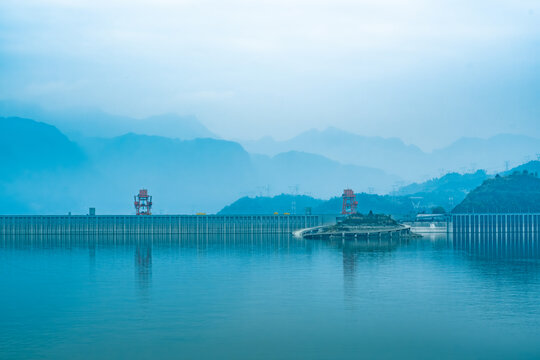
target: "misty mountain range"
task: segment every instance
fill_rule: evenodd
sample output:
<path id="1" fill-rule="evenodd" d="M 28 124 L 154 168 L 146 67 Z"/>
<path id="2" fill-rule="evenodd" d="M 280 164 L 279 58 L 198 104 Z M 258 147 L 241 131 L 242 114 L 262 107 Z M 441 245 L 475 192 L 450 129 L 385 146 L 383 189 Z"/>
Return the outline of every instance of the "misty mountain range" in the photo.
<path id="1" fill-rule="evenodd" d="M 155 213 L 192 213 L 200 211 L 213 213 L 242 196 L 254 194 L 268 183 L 272 192 L 290 192 L 290 184 L 301 183 L 301 190 L 328 197 L 340 192 L 343 187 L 365 188 L 374 183 L 377 189 L 388 190 L 397 178 L 377 169 L 339 164 L 322 156 L 295 152 L 284 153 L 273 157 L 251 155 L 236 142 L 207 138 L 184 140 L 156 136 L 140 135 L 131 133 L 113 138 L 85 137 L 74 142 L 53 126 L 24 118 L 1 118 L 2 145 L 0 159 L 5 165 L 0 178 L 0 184 L 4 199 L 3 213 L 85 213 L 88 207 L 95 207 L 102 213 L 131 213 L 133 195 L 142 187 L 147 187 L 155 200 Z"/>
<path id="2" fill-rule="evenodd" d="M 4 168 L 0 176 L 0 190 L 4 199 L 1 213 L 85 213 L 88 207 L 96 207 L 99 213 L 132 213 L 133 196 L 139 188 L 146 187 L 154 197 L 155 213 L 192 213 L 200 211 L 214 213 L 241 197 L 266 194 L 298 193 L 326 199 L 339 195 L 343 188 L 350 187 L 356 191 L 384 194 L 398 189 L 397 184 L 405 185 L 412 179 L 423 179 L 444 168 L 467 169 L 468 163 L 476 162 L 475 167 L 487 167 L 509 160 L 511 164 L 534 155 L 540 148 L 540 140 L 523 136 L 503 135 L 488 139 L 462 139 L 449 146 L 431 153 L 425 153 L 415 146 L 405 145 L 401 140 L 359 136 L 332 128 L 322 131 L 312 130 L 284 142 L 267 139 L 241 143 L 219 139 L 194 118 L 166 115 L 139 120 L 115 116 L 94 110 L 46 111 L 36 107 L 0 102 L 0 115 L 32 115 L 33 119 L 10 117 L 0 119 L 1 136 L 0 155 Z M 402 194 L 423 192 L 413 184 L 400 190 Z M 471 185 L 487 174 L 482 172 L 472 176 Z"/>
<path id="3" fill-rule="evenodd" d="M 14 101 L 0 101 L 0 116 L 7 117 L 13 116 L 31 119 L 53 125 L 61 131 L 72 138 L 89 137 L 109 137 L 120 136 L 131 132 L 140 134 L 161 136 L 186 140 L 198 138 L 219 138 L 214 134 L 203 125 L 193 116 L 179 116 L 175 114 L 163 114 L 140 119 L 124 116 L 112 115 L 95 108 L 76 108 L 56 110 L 46 110 L 38 106 Z"/>
<path id="4" fill-rule="evenodd" d="M 395 138 L 369 137 L 350 133 L 336 128 L 329 128 L 323 131 L 311 130 L 285 141 L 276 141 L 268 137 L 255 141 L 241 141 L 242 145 L 250 152 L 271 155 L 287 151 L 302 151 L 322 155 L 342 163 L 378 168 L 388 173 L 397 175 L 407 182 L 423 180 L 449 172 L 473 172 L 479 169 L 485 169 L 492 173 L 505 170 L 505 166 L 511 167 L 524 162 L 530 161 L 540 153 L 540 139 L 521 135 L 502 134 L 487 139 L 471 138 L 462 138 L 449 145 L 428 153 L 413 145 L 406 145 L 402 140 Z"/>
<path id="5" fill-rule="evenodd" d="M 487 209 L 501 211 L 531 211 L 538 208 L 539 180 L 540 161 L 530 161 L 507 172 L 505 177 L 488 175 L 485 171 L 479 170 L 474 173 L 464 174 L 450 173 L 438 178 L 432 179 L 422 183 L 416 183 L 406 186 L 391 194 L 385 195 L 357 193 L 358 212 L 366 214 L 371 211 L 375 213 L 390 214 L 396 219 L 411 220 L 420 212 L 425 213 L 439 213 L 443 211 L 462 212 L 479 211 Z M 259 196 L 255 197 L 244 197 L 223 208 L 219 213 L 224 215 L 239 214 L 252 214 L 293 213 L 302 214 L 309 210 L 313 214 L 340 214 L 342 207 L 342 198 L 338 196 L 323 200 L 303 195 L 282 194 L 274 197 Z M 513 180 L 519 180 L 494 189 L 489 190 L 494 180 Z M 483 194 L 482 199 L 478 199 L 477 194 Z M 525 179 L 524 183 L 518 179 Z"/>

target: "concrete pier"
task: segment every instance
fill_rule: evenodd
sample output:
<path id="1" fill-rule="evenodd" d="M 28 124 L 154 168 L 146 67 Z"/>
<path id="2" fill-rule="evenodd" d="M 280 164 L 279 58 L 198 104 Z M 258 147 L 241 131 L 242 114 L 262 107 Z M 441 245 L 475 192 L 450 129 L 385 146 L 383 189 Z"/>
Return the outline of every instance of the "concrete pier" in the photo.
<path id="1" fill-rule="evenodd" d="M 411 233 L 409 226 L 403 225 L 396 225 L 394 226 L 368 226 L 355 228 L 331 230 L 324 226 L 318 226 L 311 228 L 303 229 L 293 232 L 294 237 L 309 239 L 329 239 L 333 238 L 352 239 L 363 239 L 389 237 L 395 236 L 412 237 L 416 237 L 416 234 Z"/>
<path id="2" fill-rule="evenodd" d="M 183 215 L 156 215 L 146 216 L 124 215 L 70 215 L 60 216 L 56 215 L 44 216 L 38 215 L 32 216 L 15 215 L 11 216 L 0 216 L 0 234 L 9 235 L 31 235 L 35 234 L 52 235 L 75 234 L 201 234 L 258 234 L 292 233 L 294 230 L 322 225 L 323 217 L 319 215 Z"/>

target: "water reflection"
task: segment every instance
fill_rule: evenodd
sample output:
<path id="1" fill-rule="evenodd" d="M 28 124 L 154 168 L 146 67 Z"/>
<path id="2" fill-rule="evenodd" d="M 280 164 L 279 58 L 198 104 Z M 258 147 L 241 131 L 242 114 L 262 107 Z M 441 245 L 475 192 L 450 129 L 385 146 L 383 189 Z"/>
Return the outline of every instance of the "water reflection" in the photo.
<path id="1" fill-rule="evenodd" d="M 513 276 L 522 283 L 531 281 L 540 275 L 540 262 L 531 260 L 540 260 L 540 234 L 534 233 L 485 234 L 457 234 L 452 237 L 445 234 L 417 239 L 391 238 L 375 239 L 309 241 L 296 239 L 284 234 L 266 235 L 255 234 L 201 235 L 186 236 L 172 235 L 123 235 L 99 236 L 95 235 L 63 236 L 47 236 L 43 235 L 27 236 L 0 235 L 0 249 L 13 249 L 38 251 L 79 250 L 87 252 L 89 269 L 93 275 L 99 259 L 111 254 L 110 250 L 128 251 L 131 255 L 135 284 L 142 294 L 148 294 L 152 283 L 155 254 L 164 249 L 167 257 L 173 254 L 202 257 L 219 255 L 224 256 L 283 255 L 300 254 L 306 258 L 310 258 L 316 253 L 338 254 L 342 261 L 333 264 L 342 273 L 344 297 L 354 303 L 354 296 L 361 285 L 359 278 L 373 269 L 369 267 L 391 262 L 397 249 L 405 249 L 410 253 L 433 257 L 439 262 L 450 261 L 448 255 L 456 254 L 453 259 L 465 260 L 475 273 L 480 273 L 493 279 Z"/>
<path id="2" fill-rule="evenodd" d="M 76 250 L 88 250 L 88 262 L 91 273 L 95 273 L 96 261 L 106 253 L 115 250 L 132 252 L 136 284 L 143 295 L 148 294 L 152 281 L 153 251 L 157 249 L 173 250 L 188 255 L 195 253 L 200 257 L 204 257 L 210 254 L 220 254 L 227 256 L 233 253 L 239 255 L 245 255 L 273 253 L 291 253 L 295 252 L 311 254 L 313 244 L 302 240 L 295 239 L 288 235 L 278 234 L 273 235 L 249 234 L 232 234 L 216 235 L 202 234 L 187 235 L 171 234 L 155 235 L 151 234 L 145 235 L 128 234 L 116 235 L 97 235 L 93 234 L 75 235 L 8 235 L 0 234 L 0 249 L 12 249 L 38 251 L 45 252 L 63 250 L 71 251 Z"/>
<path id="3" fill-rule="evenodd" d="M 9 249 L 72 249 L 83 248 L 88 249 L 91 258 L 96 257 L 96 251 L 113 248 L 122 248 L 131 247 L 141 252 L 141 256 L 144 258 L 149 246 L 153 248 L 157 247 L 191 249 L 196 249 L 201 252 L 226 250 L 245 251 L 250 252 L 256 249 L 265 249 L 288 250 L 301 249 L 305 250 L 308 246 L 305 240 L 294 239 L 291 235 L 277 234 L 212 234 L 186 235 L 172 234 L 154 235 L 150 234 L 146 235 L 94 235 L 90 234 L 84 235 L 8 235 L 0 234 L 0 248 Z"/>
<path id="4" fill-rule="evenodd" d="M 349 305 L 355 305 L 356 283 L 356 279 L 359 262 L 364 261 L 370 261 L 374 260 L 380 262 L 385 260 L 391 252 L 395 250 L 400 246 L 408 243 L 408 239 L 397 237 L 392 238 L 371 239 L 325 240 L 321 242 L 327 246 L 333 248 L 342 253 L 343 279 L 344 296 Z"/>
<path id="5" fill-rule="evenodd" d="M 465 252 L 470 255 L 486 258 L 513 259 L 540 259 L 539 233 L 505 233 L 501 234 L 487 233 L 473 234 L 465 233 L 458 233 L 454 235 L 454 249 Z"/>
<path id="6" fill-rule="evenodd" d="M 146 293 L 150 286 L 152 274 L 152 243 L 147 241 L 141 243 L 137 243 L 135 251 L 135 267 L 137 278 L 137 280 L 140 290 Z"/>
<path id="7" fill-rule="evenodd" d="M 537 289 L 540 278 L 540 233 L 506 233 L 500 234 L 482 233 L 480 234 L 455 234 L 453 240 L 454 250 L 463 255 L 473 274 L 479 274 L 485 284 L 490 284 L 499 288 L 504 288 L 509 284 L 516 286 L 512 291 L 518 290 L 527 293 Z"/>
<path id="8" fill-rule="evenodd" d="M 0 297 L 1 332 L 0 351 L 4 358 L 72 358 L 84 353 L 100 359 L 127 352 L 128 357 L 191 358 L 273 358 L 281 345 L 284 354 L 299 354 L 296 358 L 353 358 L 361 354 L 368 358 L 442 358 L 511 358 L 538 358 L 540 351 L 537 339 L 540 328 L 540 263 L 538 259 L 538 235 L 518 237 L 511 235 L 501 238 L 487 236 L 446 238 L 446 234 L 415 239 L 304 241 L 281 235 L 274 236 L 250 234 L 219 236 L 68 236 L 0 237 L 0 286 L 9 295 Z M 86 270 L 88 266 L 97 268 L 89 275 Z"/>

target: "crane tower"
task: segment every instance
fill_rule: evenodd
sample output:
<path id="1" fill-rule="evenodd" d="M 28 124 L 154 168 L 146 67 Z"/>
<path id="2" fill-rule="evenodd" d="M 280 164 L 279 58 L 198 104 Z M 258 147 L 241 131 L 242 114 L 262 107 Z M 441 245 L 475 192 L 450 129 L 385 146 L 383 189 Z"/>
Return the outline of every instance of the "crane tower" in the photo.
<path id="1" fill-rule="evenodd" d="M 355 214 L 357 213 L 357 207 L 358 203 L 356 200 L 356 196 L 353 190 L 351 189 L 345 189 L 342 196 L 343 200 L 342 211 L 342 215 L 346 215 Z"/>
<path id="2" fill-rule="evenodd" d="M 147 189 L 141 189 L 140 191 L 139 189 L 139 194 L 134 196 L 134 204 L 136 211 L 136 215 L 151 215 L 152 200 L 152 196 L 147 195 L 149 194 Z"/>

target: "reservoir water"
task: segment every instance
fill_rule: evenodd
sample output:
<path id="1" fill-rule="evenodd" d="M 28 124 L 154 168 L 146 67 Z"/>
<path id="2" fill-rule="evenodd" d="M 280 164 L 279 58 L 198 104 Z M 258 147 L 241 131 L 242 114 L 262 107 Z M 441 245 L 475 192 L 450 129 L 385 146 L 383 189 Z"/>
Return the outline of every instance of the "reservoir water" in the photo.
<path id="1" fill-rule="evenodd" d="M 124 238 L 120 237 L 0 237 L 0 359 L 93 359 L 116 358 L 147 359 L 359 359 L 536 359 L 540 358 L 540 250 L 538 234 L 514 235 L 502 239 L 483 236 L 456 238 L 444 234 L 409 240 L 337 241 L 307 241 L 285 236 L 176 236 Z"/>

